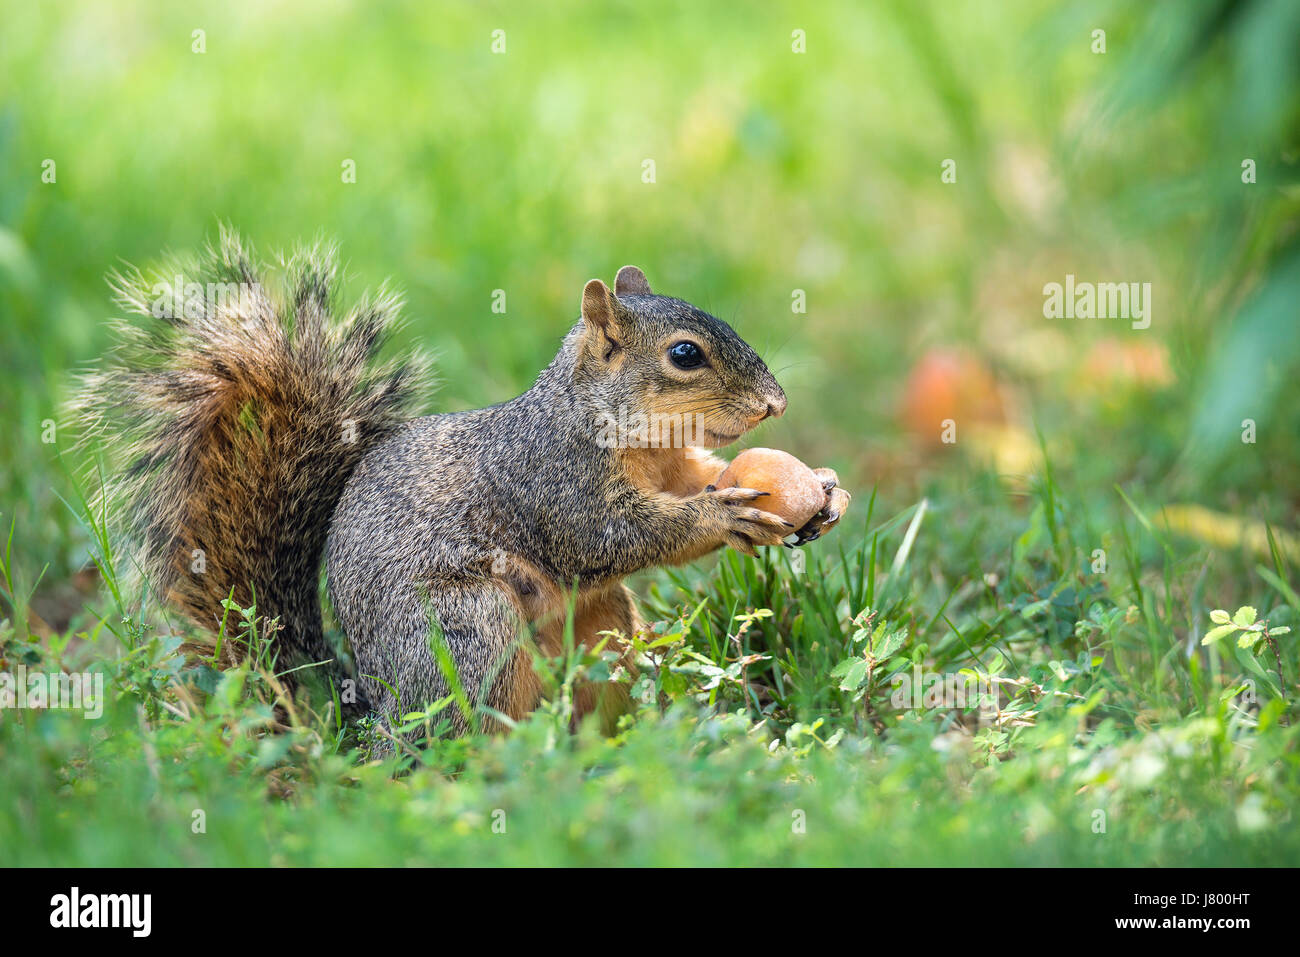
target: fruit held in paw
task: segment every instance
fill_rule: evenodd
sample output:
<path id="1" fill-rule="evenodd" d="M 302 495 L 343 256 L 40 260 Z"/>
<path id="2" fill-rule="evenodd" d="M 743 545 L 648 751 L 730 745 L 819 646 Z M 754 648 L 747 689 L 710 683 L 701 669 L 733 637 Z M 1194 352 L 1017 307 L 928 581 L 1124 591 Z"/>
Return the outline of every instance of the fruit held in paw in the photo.
<path id="1" fill-rule="evenodd" d="M 769 493 L 753 501 L 754 507 L 776 514 L 793 524 L 795 529 L 801 528 L 826 505 L 827 497 L 821 481 L 810 468 L 793 456 L 783 451 L 765 448 L 752 448 L 739 453 L 714 484 L 719 488 L 741 487 Z"/>

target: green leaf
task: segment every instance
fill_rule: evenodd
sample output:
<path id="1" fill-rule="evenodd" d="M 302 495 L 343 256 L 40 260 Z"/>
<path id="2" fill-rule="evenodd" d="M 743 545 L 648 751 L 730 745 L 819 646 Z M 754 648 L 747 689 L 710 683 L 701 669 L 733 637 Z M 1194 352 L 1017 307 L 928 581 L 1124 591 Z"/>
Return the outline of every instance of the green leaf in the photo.
<path id="1" fill-rule="evenodd" d="M 676 630 L 663 635 L 650 642 L 645 646 L 649 649 L 656 649 L 670 645 L 680 641 L 684 639 L 683 631 Z"/>
<path id="2" fill-rule="evenodd" d="M 660 676 L 660 685 L 664 693 L 671 698 L 678 698 L 687 691 L 687 683 L 685 678 L 669 670 L 664 670 Z"/>
<path id="3" fill-rule="evenodd" d="M 1238 640 L 1238 648 L 1250 648 L 1262 638 L 1261 634 L 1251 631 L 1243 631 Z"/>
<path id="4" fill-rule="evenodd" d="M 1269 634 L 1272 636 L 1289 633 L 1292 629 L 1288 626 L 1283 626 L 1269 629 Z"/>
<path id="5" fill-rule="evenodd" d="M 1044 599 L 1026 604 L 1021 610 L 1021 614 L 1026 620 L 1031 619 L 1036 615 L 1050 607 L 1051 603 L 1050 599 Z"/>
<path id="6" fill-rule="evenodd" d="M 1246 627 L 1253 624 L 1256 620 L 1257 616 L 1257 612 L 1255 608 L 1251 606 L 1241 606 L 1232 618 L 1233 623 L 1241 627 Z"/>
<path id="7" fill-rule="evenodd" d="M 885 660 L 897 652 L 906 639 L 906 629 L 899 629 L 884 636 L 873 639 L 872 646 L 872 654 L 878 660 Z"/>
<path id="8" fill-rule="evenodd" d="M 1210 616 L 1212 621 L 1217 624 L 1226 624 L 1230 622 L 1230 616 L 1226 610 L 1218 609 L 1211 611 Z"/>
<path id="9" fill-rule="evenodd" d="M 1239 630 L 1238 626 L 1234 624 L 1227 624 L 1218 626 L 1210 630 L 1203 638 L 1201 644 L 1207 645 Z"/>
<path id="10" fill-rule="evenodd" d="M 840 690 L 849 691 L 855 691 L 861 684 L 865 677 L 867 669 L 867 661 L 858 658 L 848 670 L 839 686 Z"/>
<path id="11" fill-rule="evenodd" d="M 285 756 L 294 742 L 293 737 L 287 734 L 265 736 L 260 743 L 258 749 L 256 763 L 259 768 L 269 768 L 279 763 Z"/>
<path id="12" fill-rule="evenodd" d="M 223 673 L 213 697 L 218 713 L 230 713 L 236 709 L 243 695 L 244 684 L 247 673 L 246 668 L 237 668 Z"/>
<path id="13" fill-rule="evenodd" d="M 1219 696 L 1219 701 L 1228 701 L 1245 690 L 1249 686 L 1242 684 L 1226 688 Z"/>
<path id="14" fill-rule="evenodd" d="M 841 677 L 848 672 L 855 662 L 862 660 L 860 657 L 852 657 L 843 660 L 833 667 L 830 673 L 830 677 L 836 678 Z"/>

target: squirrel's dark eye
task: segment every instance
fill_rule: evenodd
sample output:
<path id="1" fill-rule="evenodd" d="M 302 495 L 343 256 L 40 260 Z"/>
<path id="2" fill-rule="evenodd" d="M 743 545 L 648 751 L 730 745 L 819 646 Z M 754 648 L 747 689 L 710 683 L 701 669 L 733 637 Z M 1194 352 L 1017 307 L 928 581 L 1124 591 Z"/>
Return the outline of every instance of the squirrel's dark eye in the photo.
<path id="1" fill-rule="evenodd" d="M 681 341 L 674 344 L 669 348 L 668 355 L 672 363 L 677 367 L 684 370 L 695 369 L 705 364 L 705 355 L 699 346 L 692 342 L 686 341 Z"/>

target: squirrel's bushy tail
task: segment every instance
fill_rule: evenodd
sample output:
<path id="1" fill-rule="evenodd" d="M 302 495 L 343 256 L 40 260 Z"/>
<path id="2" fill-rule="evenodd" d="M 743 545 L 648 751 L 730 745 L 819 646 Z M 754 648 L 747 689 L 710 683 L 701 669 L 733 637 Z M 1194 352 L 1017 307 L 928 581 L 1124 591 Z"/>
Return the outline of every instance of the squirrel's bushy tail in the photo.
<path id="1" fill-rule="evenodd" d="M 219 243 L 201 259 L 148 279 L 137 270 L 109 277 L 122 307 L 148 318 L 142 323 L 118 325 L 120 343 L 103 370 L 87 376 L 78 403 L 87 439 L 121 447 L 129 460 L 106 493 L 134 548 L 136 561 L 155 591 L 202 625 L 216 630 L 228 594 L 245 607 L 256 602 L 259 617 L 277 618 L 277 671 L 334 657 L 324 638 L 318 589 L 320 564 L 331 516 L 350 474 L 370 447 L 404 421 L 422 379 L 422 362 L 378 365 L 376 355 L 397 317 L 401 301 L 387 291 L 359 303 L 343 319 L 333 317 L 337 261 L 333 247 L 301 251 L 284 262 L 282 280 L 272 289 L 237 236 L 223 228 Z"/>

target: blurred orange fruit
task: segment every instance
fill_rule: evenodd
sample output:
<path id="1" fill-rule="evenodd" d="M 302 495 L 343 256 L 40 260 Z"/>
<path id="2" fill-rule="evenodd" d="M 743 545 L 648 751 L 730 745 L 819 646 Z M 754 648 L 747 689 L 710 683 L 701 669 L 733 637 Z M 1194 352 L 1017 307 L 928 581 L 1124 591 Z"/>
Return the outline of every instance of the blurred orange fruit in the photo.
<path id="1" fill-rule="evenodd" d="M 952 419 L 960 427 L 971 424 L 1003 422 L 1005 415 L 997 383 L 992 373 L 979 358 L 965 351 L 935 348 L 925 353 L 913 368 L 904 387 L 901 412 L 904 423 L 927 443 L 941 444 L 944 420 Z"/>
<path id="2" fill-rule="evenodd" d="M 1111 337 L 1097 341 L 1091 346 L 1080 367 L 1079 380 L 1085 388 L 1101 392 L 1111 389 L 1132 388 L 1158 389 L 1171 384 L 1174 378 L 1166 348 L 1160 341 L 1127 341 Z"/>

